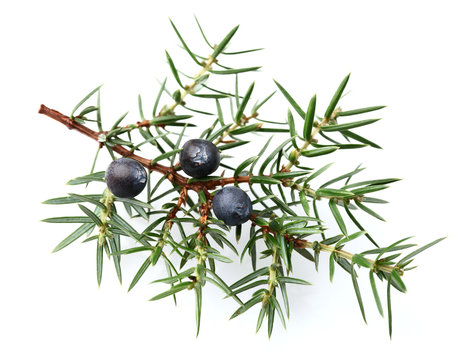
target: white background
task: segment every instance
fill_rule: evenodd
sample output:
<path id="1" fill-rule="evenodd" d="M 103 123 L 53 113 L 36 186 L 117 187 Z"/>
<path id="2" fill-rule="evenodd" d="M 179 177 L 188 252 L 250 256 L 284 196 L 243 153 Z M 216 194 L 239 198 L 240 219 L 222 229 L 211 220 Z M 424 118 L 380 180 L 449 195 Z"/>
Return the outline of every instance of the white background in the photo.
<path id="1" fill-rule="evenodd" d="M 0 286 L 0 359 L 186 358 L 225 359 L 271 357 L 350 358 L 463 358 L 465 313 L 464 278 L 464 154 L 466 81 L 464 39 L 466 31 L 462 1 L 365 1 L 177 1 L 173 2 L 121 1 L 30 1 L 2 2 L 0 14 L 0 92 L 2 135 L 1 215 Z M 291 316 L 285 331 L 277 320 L 271 341 L 264 330 L 255 335 L 256 309 L 232 321 L 227 320 L 237 306 L 214 288 L 206 287 L 200 336 L 195 338 L 193 294 L 179 295 L 176 308 L 170 298 L 155 303 L 146 301 L 164 288 L 147 284 L 164 270 L 153 269 L 129 295 L 126 289 L 142 258 L 136 255 L 124 259 L 122 288 L 117 282 L 112 263 L 106 261 L 102 286 L 98 289 L 95 277 L 95 245 L 77 243 L 53 255 L 51 249 L 72 230 L 72 226 L 41 223 L 39 219 L 79 212 L 73 207 L 64 209 L 39 204 L 46 199 L 84 190 L 64 185 L 68 179 L 88 173 L 96 145 L 92 141 L 37 113 L 41 102 L 66 114 L 89 90 L 102 83 L 102 108 L 107 127 L 123 112 L 130 110 L 129 120 L 137 121 L 137 93 L 142 95 L 148 113 L 158 88 L 157 80 L 170 75 L 163 50 L 169 50 L 179 67 L 190 73 L 197 72 L 180 48 L 167 18 L 171 17 L 192 47 L 207 54 L 193 17 L 198 17 L 212 42 L 220 41 L 233 26 L 241 24 L 230 49 L 265 47 L 265 51 L 230 60 L 240 66 L 263 65 L 262 71 L 240 83 L 243 92 L 253 78 L 257 80 L 254 101 L 274 90 L 272 78 L 279 80 L 305 107 L 311 95 L 318 93 L 318 110 L 321 115 L 337 85 L 348 72 L 353 72 L 342 105 L 351 108 L 382 104 L 390 105 L 380 113 L 384 119 L 363 132 L 382 145 L 385 150 L 363 149 L 335 155 L 333 175 L 349 171 L 362 162 L 368 169 L 359 179 L 394 177 L 404 178 L 382 194 L 391 204 L 375 208 L 388 220 L 384 224 L 361 214 L 362 220 L 381 244 L 388 244 L 405 236 L 416 235 L 415 242 L 421 245 L 447 234 L 448 239 L 418 257 L 415 270 L 405 275 L 408 294 L 393 293 L 394 335 L 390 341 L 386 321 L 377 314 L 364 269 L 359 272 L 369 325 L 363 323 L 348 275 L 338 268 L 333 284 L 328 281 L 327 256 L 323 253 L 321 269 L 317 274 L 311 264 L 297 258 L 296 275 L 314 283 L 309 287 L 289 286 Z M 236 257 L 234 264 L 221 267 L 222 275 L 231 283 L 251 269 L 248 261 L 241 266 Z M 288 105 L 278 93 L 263 117 L 284 120 Z M 238 161 L 254 154 L 255 148 L 248 153 L 237 153 Z M 99 169 L 104 169 L 109 158 L 102 157 Z M 264 137 L 254 142 L 259 147 Z M 368 245 L 363 239 L 359 249 Z"/>

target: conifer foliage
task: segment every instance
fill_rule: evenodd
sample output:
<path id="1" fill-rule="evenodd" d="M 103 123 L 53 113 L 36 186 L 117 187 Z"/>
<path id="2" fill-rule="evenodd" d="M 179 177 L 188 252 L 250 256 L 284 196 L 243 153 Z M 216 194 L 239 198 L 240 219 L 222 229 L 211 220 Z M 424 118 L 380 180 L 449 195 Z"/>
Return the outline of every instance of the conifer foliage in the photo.
<path id="1" fill-rule="evenodd" d="M 140 121 L 127 121 L 128 112 L 106 127 L 101 116 L 100 85 L 84 97 L 67 116 L 42 104 L 39 112 L 94 140 L 98 146 L 90 173 L 71 180 L 67 184 L 81 188 L 65 196 L 46 200 L 44 204 L 78 206 L 80 215 L 54 217 L 42 220 L 49 223 L 69 223 L 77 227 L 53 249 L 58 252 L 78 240 L 96 243 L 97 282 L 101 284 L 105 256 L 112 261 L 118 279 L 122 283 L 121 257 L 143 252 L 146 257 L 135 274 L 124 274 L 130 278 L 129 291 L 138 284 L 142 276 L 156 266 L 166 267 L 166 277 L 153 280 L 161 290 L 151 300 L 172 297 L 176 303 L 176 293 L 189 290 L 195 298 L 195 318 L 198 334 L 201 320 L 203 290 L 205 286 L 216 286 L 224 292 L 228 301 L 235 301 L 238 307 L 231 319 L 247 311 L 257 311 L 256 331 L 265 322 L 270 337 L 277 317 L 284 326 L 291 312 L 287 287 L 311 285 L 306 280 L 293 276 L 293 258 L 302 256 L 312 264 L 308 271 L 318 270 L 320 266 L 328 266 L 331 282 L 337 267 L 348 273 L 362 316 L 366 322 L 363 298 L 357 283 L 368 277 L 374 303 L 381 316 L 387 316 L 390 336 L 392 332 L 391 290 L 406 292 L 403 274 L 412 269 L 415 255 L 444 239 L 439 239 L 420 247 L 405 238 L 386 245 L 379 245 L 360 219 L 362 212 L 382 221 L 384 219 L 372 209 L 374 204 L 387 203 L 378 195 L 398 178 L 360 179 L 363 168 L 359 166 L 351 171 L 325 181 L 321 180 L 332 163 L 319 168 L 313 168 L 314 157 L 330 158 L 332 153 L 370 147 L 380 149 L 379 145 L 359 134 L 360 129 L 381 120 L 375 115 L 384 106 L 372 106 L 356 109 L 342 109 L 339 104 L 351 75 L 344 77 L 320 117 L 316 112 L 317 96 L 309 96 L 308 106 L 301 106 L 286 88 L 276 81 L 277 95 L 283 97 L 284 112 L 274 119 L 261 118 L 260 112 L 275 93 L 260 96 L 254 92 L 254 81 L 243 94 L 239 92 L 239 80 L 245 73 L 254 74 L 260 66 L 236 68 L 228 66 L 228 59 L 261 50 L 253 49 L 232 52 L 226 51 L 239 27 L 234 28 L 217 44 L 212 44 L 196 18 L 197 25 L 210 55 L 200 56 L 189 47 L 174 23 L 170 21 L 183 49 L 199 69 L 197 74 L 189 76 L 175 65 L 176 61 L 166 51 L 168 66 L 176 87 L 169 90 L 166 79 L 161 84 L 151 114 L 144 114 L 141 95 L 138 99 Z M 230 263 L 246 259 L 242 264 L 251 268 L 250 274 L 228 284 L 216 269 L 217 262 Z M 213 77 L 231 77 L 236 81 L 234 89 L 219 89 L 211 85 Z M 338 227 L 328 226 L 318 212 L 326 206 Z M 96 169 L 96 158 L 109 153 L 109 169 Z M 368 246 L 366 251 L 354 253 L 347 249 L 356 241 Z M 102 193 L 89 193 L 87 184 L 101 182 Z M 135 218 L 146 219 L 147 227 L 141 231 L 134 229 Z M 240 147 L 255 155 L 245 159 L 234 155 Z M 265 141 L 259 148 L 251 141 L 257 134 Z M 281 140 L 278 146 L 270 147 L 272 136 Z M 381 284 L 386 287 L 386 297 L 378 295 Z M 190 105 L 190 98 L 197 104 L 209 104 L 204 108 Z M 188 153 L 188 144 L 199 147 Z M 151 158 L 143 157 L 144 153 L 157 154 Z M 225 256 L 227 247 L 235 256 Z M 121 241 L 122 237 L 130 238 L 130 242 Z M 126 169 L 131 179 L 124 178 Z M 134 245 L 122 248 L 126 242 Z"/>

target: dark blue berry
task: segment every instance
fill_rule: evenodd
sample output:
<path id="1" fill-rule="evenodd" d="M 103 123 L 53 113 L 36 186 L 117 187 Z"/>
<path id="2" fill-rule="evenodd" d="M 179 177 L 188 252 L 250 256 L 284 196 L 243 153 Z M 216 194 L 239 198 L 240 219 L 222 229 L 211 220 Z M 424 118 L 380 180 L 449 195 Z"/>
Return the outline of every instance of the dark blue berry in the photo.
<path id="1" fill-rule="evenodd" d="M 143 166 L 138 162 L 130 158 L 120 158 L 113 161 L 108 167 L 106 171 L 105 178 L 108 188 L 114 196 L 125 198 L 129 198 L 134 197 L 141 193 L 145 186 L 147 181 L 147 174 Z"/>
<path id="2" fill-rule="evenodd" d="M 216 146 L 212 142 L 201 139 L 191 139 L 184 144 L 179 156 L 181 167 L 185 173 L 194 178 L 202 178 L 207 176 L 214 172 L 219 167 L 220 161 L 220 153 Z"/>
<path id="3" fill-rule="evenodd" d="M 216 193 L 213 198 L 212 203 L 213 210 L 217 218 L 224 221 L 226 225 L 234 226 L 242 224 L 249 220 L 252 214 L 252 204 L 248 195 L 240 188 L 233 186 L 225 187 Z"/>

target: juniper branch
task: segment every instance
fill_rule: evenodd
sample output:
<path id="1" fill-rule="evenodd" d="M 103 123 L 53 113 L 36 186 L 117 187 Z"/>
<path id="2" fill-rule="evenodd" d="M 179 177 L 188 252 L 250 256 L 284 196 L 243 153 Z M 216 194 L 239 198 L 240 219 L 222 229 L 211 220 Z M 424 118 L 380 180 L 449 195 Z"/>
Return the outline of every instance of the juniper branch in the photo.
<path id="1" fill-rule="evenodd" d="M 284 166 L 283 171 L 289 171 L 292 167 L 292 166 L 296 164 L 298 159 L 302 154 L 303 151 L 307 149 L 310 144 L 315 141 L 316 136 L 320 133 L 321 129 L 326 126 L 330 123 L 334 121 L 338 115 L 340 109 L 336 109 L 329 118 L 325 118 L 318 124 L 316 124 L 312 131 L 310 139 L 305 141 L 304 143 L 298 150 L 294 149 L 292 156 L 294 159 Z"/>
<path id="2" fill-rule="evenodd" d="M 229 128 L 222 133 L 217 139 L 213 141 L 214 145 L 217 145 L 223 142 L 226 137 L 230 135 L 230 133 L 241 126 L 246 125 L 249 121 L 250 120 L 257 117 L 259 113 L 255 113 L 249 116 L 245 116 L 243 115 L 241 122 L 232 124 Z"/>
<path id="3" fill-rule="evenodd" d="M 333 253 L 337 256 L 352 261 L 355 254 L 342 250 L 343 246 L 337 247 L 332 246 L 323 244 L 317 241 L 309 241 L 292 236 L 288 234 L 284 234 L 285 239 L 292 244 L 294 248 L 309 248 L 318 251 L 323 251 Z M 380 271 L 390 274 L 394 269 L 401 275 L 403 275 L 403 269 L 398 266 L 379 265 L 379 262 L 366 257 L 362 257 L 371 265 L 371 270 L 375 272 Z M 251 219 L 251 222 L 255 225 L 261 227 L 264 233 L 269 233 L 276 237 L 277 233 L 271 229 L 269 225 L 265 225 L 259 224 L 254 221 L 255 217 L 254 215 Z"/>
<path id="4" fill-rule="evenodd" d="M 345 77 L 335 93 L 320 123 L 315 119 L 316 95 L 311 99 L 306 113 L 282 86 L 276 82 L 280 91 L 304 121 L 302 146 L 297 145 L 298 138 L 292 113 L 288 112 L 288 129 L 273 127 L 261 129 L 262 123 L 248 124 L 251 119 L 257 119 L 257 111 L 273 94 L 259 104 L 253 106 L 250 117 L 244 114 L 254 87 L 254 81 L 243 96 L 238 95 L 237 84 L 235 94 L 211 88 L 203 84 L 210 74 L 228 75 L 254 71 L 259 67 L 234 69 L 218 64 L 217 60 L 239 27 L 236 27 L 215 47 L 210 57 L 201 57 L 192 52 L 172 22 L 173 27 L 187 52 L 201 68 L 188 85 L 184 85 L 171 58 L 167 53 L 168 62 L 179 87 L 173 95 L 174 103 L 164 105 L 156 116 L 160 98 L 164 91 L 171 95 L 163 83 L 154 105 L 151 120 L 145 119 L 140 99 L 139 104 L 141 121 L 124 126 L 119 126 L 126 114 L 118 120 L 108 132 L 103 130 L 100 112 L 100 87 L 95 89 L 77 104 L 69 117 L 42 104 L 39 112 L 98 142 L 99 149 L 105 146 L 114 158 L 114 153 L 136 160 L 151 172 L 164 174 L 152 189 L 148 186 L 147 204 L 137 199 L 114 198 L 106 189 L 104 195 L 76 195 L 48 200 L 48 204 L 67 204 L 75 202 L 90 202 L 98 207 L 94 212 L 79 204 L 88 217 L 75 216 L 44 219 L 49 222 L 83 223 L 56 247 L 60 250 L 97 226 L 99 233 L 84 240 L 97 240 L 97 275 L 99 285 L 102 275 L 103 250 L 112 251 L 118 276 L 121 282 L 120 255 L 143 251 L 151 252 L 134 277 L 130 289 L 137 283 L 146 270 L 162 256 L 167 266 L 168 278 L 155 280 L 171 284 L 170 288 L 151 299 L 156 300 L 187 289 L 193 289 L 196 297 L 196 324 L 199 332 L 202 298 L 202 288 L 209 280 L 242 305 L 231 317 L 239 315 L 258 303 L 263 303 L 259 315 L 258 328 L 267 314 L 269 337 L 272 331 L 275 313 L 286 323 L 276 293 L 280 289 L 285 309 L 289 317 L 289 307 L 285 283 L 308 284 L 305 280 L 284 276 L 293 271 L 291 254 L 295 251 L 317 265 L 321 251 L 330 253 L 330 271 L 332 279 L 336 262 L 351 274 L 354 288 L 364 319 L 365 315 L 353 265 L 367 267 L 370 271 L 372 289 L 380 311 L 381 307 L 373 277 L 374 273 L 383 281 L 403 292 L 407 290 L 401 277 L 417 254 L 442 240 L 437 240 L 410 253 L 396 263 L 392 260 L 402 254 L 398 253 L 382 256 L 386 253 L 402 250 L 416 245 L 403 243 L 407 238 L 380 249 L 349 210 L 350 201 L 354 201 L 355 207 L 381 220 L 380 216 L 361 202 L 384 202 L 380 199 L 366 197 L 367 193 L 383 190 L 396 179 L 380 179 L 349 183 L 352 176 L 359 172 L 360 168 L 327 181 L 315 190 L 308 183 L 326 170 L 328 165 L 310 174 L 312 169 L 299 165 L 300 171 L 291 171 L 301 157 L 321 156 L 342 148 L 353 148 L 378 145 L 349 130 L 370 124 L 380 119 L 373 119 L 337 124 L 338 116 L 349 116 L 380 110 L 381 106 L 370 107 L 342 112 L 338 105 L 349 78 Z M 195 112 L 210 114 L 203 111 L 186 108 L 185 101 L 189 95 L 215 99 L 219 117 L 201 133 L 200 138 L 213 142 L 222 151 L 249 143 L 236 138 L 252 131 L 289 132 L 290 138 L 268 154 L 260 167 L 259 174 L 254 176 L 254 167 L 269 145 L 270 138 L 257 156 L 244 160 L 236 169 L 224 163 L 219 164 L 235 173 L 233 177 L 224 177 L 225 169 L 219 177 L 196 179 L 182 176 L 180 163 L 174 164 L 187 124 L 178 123 L 191 115 L 174 115 L 178 105 Z M 212 191 L 229 184 L 247 183 L 255 199 L 249 239 L 240 258 L 249 250 L 254 271 L 229 287 L 215 272 L 213 260 L 230 261 L 209 244 L 208 234 L 223 248 L 224 243 L 237 252 L 236 247 L 229 242 L 225 232 L 209 227 L 213 223 L 226 231 L 230 229 L 211 216 Z M 328 204 L 342 234 L 327 239 L 314 200 L 312 218 L 307 196 L 315 200 L 330 199 Z M 162 214 L 141 234 L 115 212 L 114 201 L 122 201 L 131 217 L 133 207 L 139 215 L 151 221 L 149 216 Z M 354 254 L 342 249 L 351 241 L 365 234 L 378 248 Z M 169 244 L 181 258 L 180 270 L 190 258 L 197 261 L 197 265 L 179 273 L 162 250 Z M 232 103 L 233 124 L 225 125 L 218 98 L 236 96 L 236 114 Z M 256 243 L 262 236 L 267 249 L 262 252 L 264 258 L 271 257 L 271 266 L 256 270 Z M 147 159 L 134 153 L 147 143 L 155 145 L 161 153 L 153 159 Z M 104 180 L 104 171 L 94 172 L 93 165 L 91 174 L 74 179 L 73 185 Z M 337 205 L 343 205 L 349 217 L 360 231 L 350 235 Z M 129 236 L 143 245 L 121 251 L 119 235 Z M 144 208 L 176 191 L 179 196 L 165 202 L 160 209 L 145 212 Z M 236 295 L 259 285 L 268 286 L 255 292 L 250 300 L 244 303 Z M 165 128 L 172 125 L 185 125 L 174 143 Z M 75 117 L 75 112 L 97 91 L 97 106 L 87 106 Z M 166 178 L 173 184 L 174 188 L 152 197 Z M 349 144 L 342 144 L 322 132 L 338 132 Z M 171 230 L 176 221 L 183 239 L 179 241 L 172 238 Z M 131 137 L 136 128 L 145 140 L 135 145 Z M 194 224 L 194 231 L 186 236 L 182 221 Z M 318 135 L 337 145 L 316 145 Z M 326 186 L 346 179 L 345 185 L 335 190 Z M 300 204 L 307 216 L 300 216 L 291 208 Z M 98 132 L 85 125 L 85 121 L 96 121 Z M 198 203 L 189 198 L 188 191 L 195 191 L 199 197 Z M 307 239 L 315 234 L 322 234 L 322 242 Z M 85 115 L 97 110 L 97 120 L 88 119 Z M 194 94 L 202 87 L 212 90 L 207 94 Z M 290 188 L 292 202 L 285 196 L 284 187 Z M 261 187 L 263 194 L 256 193 L 254 184 Z M 236 230 L 237 241 L 241 236 L 241 225 Z M 389 302 L 389 327 L 391 332 L 391 306 Z M 159 139 L 172 148 L 167 152 Z M 161 165 L 162 160 L 170 161 L 170 166 Z M 177 216 L 180 209 L 188 216 Z M 371 254 L 378 254 L 375 260 L 368 258 Z M 295 201 L 295 191 L 299 193 L 299 201 Z M 157 136 L 152 136 L 151 129 L 157 130 Z M 123 140 L 119 135 L 128 135 L 128 140 Z M 220 66 L 221 70 L 213 69 L 214 65 Z M 311 145 L 320 148 L 308 150 Z M 210 269 L 205 268 L 208 258 Z M 315 250 L 313 256 L 307 249 Z M 195 211 L 200 217 L 192 216 Z"/>
<path id="5" fill-rule="evenodd" d="M 199 72 L 199 73 L 194 76 L 194 80 L 190 85 L 186 86 L 182 94 L 181 93 L 180 101 L 177 101 L 173 103 L 170 107 L 163 109 L 160 113 L 160 115 L 170 114 L 174 112 L 175 108 L 180 104 L 183 103 L 186 96 L 193 92 L 193 91 L 195 87 L 198 83 L 198 81 L 205 73 L 211 69 L 212 64 L 214 64 L 217 60 L 215 57 L 209 56 L 208 61 L 204 62 L 204 66 L 203 67 Z"/>
<path id="6" fill-rule="evenodd" d="M 210 189 L 214 189 L 220 186 L 236 183 L 249 183 L 250 177 L 249 175 L 243 176 L 224 178 L 216 180 L 188 182 L 189 178 L 185 177 L 177 172 L 177 166 L 170 167 L 157 163 L 151 163 L 151 160 L 137 155 L 120 145 L 115 145 L 110 149 L 122 156 L 131 158 L 139 162 L 150 171 L 154 171 L 163 174 L 169 174 L 168 179 L 172 182 L 177 184 L 190 190 L 198 191 L 203 188 Z M 69 130 L 74 129 L 81 133 L 102 144 L 99 140 L 100 133 L 93 130 L 75 121 L 69 117 L 55 110 L 51 109 L 44 105 L 40 106 L 39 113 L 58 121 L 68 127 Z"/>

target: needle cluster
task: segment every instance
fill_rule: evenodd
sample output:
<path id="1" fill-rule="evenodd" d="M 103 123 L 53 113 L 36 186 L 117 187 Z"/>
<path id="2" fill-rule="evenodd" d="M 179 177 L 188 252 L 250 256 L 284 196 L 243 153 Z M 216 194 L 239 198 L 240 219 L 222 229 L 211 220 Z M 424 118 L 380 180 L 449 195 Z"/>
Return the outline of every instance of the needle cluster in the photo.
<path id="1" fill-rule="evenodd" d="M 233 68 L 224 63 L 228 58 L 261 50 L 255 49 L 228 52 L 227 48 L 239 27 L 234 28 L 217 44 L 211 44 L 196 18 L 201 35 L 207 46 L 209 55 L 201 56 L 191 50 L 173 22 L 171 24 L 186 54 L 200 68 L 197 74 L 189 77 L 177 67 L 167 51 L 165 55 L 176 86 L 169 90 L 166 79 L 162 82 L 150 115 L 144 114 L 141 95 L 138 99 L 140 120 L 124 123 L 128 113 L 124 114 L 105 130 L 101 116 L 100 87 L 90 91 L 67 116 L 42 104 L 39 112 L 96 141 L 97 151 L 89 174 L 70 180 L 68 185 L 87 185 L 83 192 L 46 200 L 46 204 L 77 204 L 81 212 L 79 216 L 63 216 L 44 219 L 45 223 L 78 223 L 77 228 L 55 247 L 56 252 L 84 237 L 84 242 L 95 242 L 97 255 L 97 281 L 100 286 L 105 253 L 113 262 L 118 279 L 122 282 L 121 257 L 141 252 L 147 255 L 136 274 L 131 274 L 130 291 L 153 266 L 165 265 L 167 277 L 154 279 L 153 283 L 165 284 L 166 288 L 150 300 L 156 300 L 171 296 L 176 303 L 176 293 L 190 290 L 195 296 L 195 315 L 198 333 L 201 317 L 203 288 L 208 284 L 216 286 L 239 305 L 231 319 L 254 308 L 258 311 L 257 332 L 266 318 L 269 337 L 277 317 L 285 325 L 291 309 L 286 287 L 310 285 L 306 280 L 293 276 L 293 260 L 297 255 L 308 259 L 317 271 L 321 265 L 320 254 L 325 253 L 331 281 L 338 266 L 349 274 L 362 316 L 366 320 L 363 300 L 358 283 L 361 271 L 366 271 L 371 287 L 373 299 L 381 315 L 387 312 L 390 337 L 392 332 L 391 290 L 406 291 L 403 275 L 410 270 L 415 256 L 443 239 L 418 247 L 405 238 L 383 246 L 376 242 L 375 235 L 367 231 L 360 218 L 362 212 L 383 221 L 372 205 L 387 203 L 377 195 L 398 179 L 392 178 L 355 180 L 364 169 L 360 166 L 351 171 L 325 181 L 320 180 L 332 163 L 319 168 L 313 168 L 313 160 L 340 151 L 350 151 L 366 147 L 381 148 L 376 143 L 360 135 L 359 130 L 381 119 L 367 115 L 382 110 L 382 106 L 343 110 L 340 103 L 351 75 L 344 77 L 320 117 L 317 113 L 317 96 L 311 96 L 306 107 L 302 107 L 280 83 L 275 81 L 278 93 L 288 102 L 284 112 L 274 119 L 260 118 L 260 111 L 275 93 L 261 97 L 254 94 L 254 82 L 241 94 L 238 85 L 241 75 L 258 71 L 259 66 Z M 103 150 L 110 155 L 109 162 L 123 158 L 135 160 L 130 165 L 141 174 L 147 173 L 147 182 L 130 191 L 121 188 L 124 179 L 110 184 L 103 169 L 96 169 L 96 160 Z M 184 144 L 194 138 L 198 139 L 196 145 L 208 143 L 220 155 L 208 171 L 197 171 L 194 163 L 184 169 L 179 160 Z M 228 263 L 250 257 L 251 273 L 229 285 L 216 270 L 217 262 Z M 212 77 L 234 77 L 235 89 L 218 89 L 210 85 Z M 226 203 L 235 202 L 236 197 L 241 200 L 236 220 L 224 215 Z M 318 211 L 326 206 L 338 227 L 329 227 Z M 94 194 L 85 191 L 90 182 L 101 183 L 102 192 Z M 134 228 L 135 217 L 145 219 L 148 226 L 140 232 Z M 367 250 L 355 253 L 347 250 L 355 242 L 366 244 Z M 234 156 L 240 146 L 255 155 L 245 159 Z M 386 304 L 384 308 L 378 288 L 382 282 L 386 287 Z M 131 239 L 133 246 L 122 248 L 122 236 Z M 270 147 L 272 136 L 283 138 L 277 147 Z M 206 106 L 192 107 L 189 98 L 204 102 Z M 251 141 L 253 137 L 263 142 L 258 150 Z M 225 255 L 225 246 L 237 256 L 232 259 Z M 144 150 L 149 148 L 153 158 L 142 157 Z M 164 106 L 161 100 L 167 96 L 170 100 Z M 237 240 L 231 242 L 231 231 Z M 88 104 L 96 97 L 96 104 Z M 228 105 L 230 114 L 224 112 Z M 253 104 L 253 96 L 259 99 Z M 201 128 L 194 136 L 189 135 Z M 226 196 L 223 204 L 219 199 Z"/>

